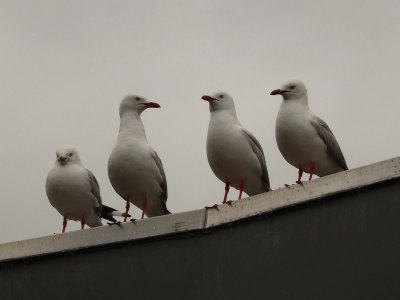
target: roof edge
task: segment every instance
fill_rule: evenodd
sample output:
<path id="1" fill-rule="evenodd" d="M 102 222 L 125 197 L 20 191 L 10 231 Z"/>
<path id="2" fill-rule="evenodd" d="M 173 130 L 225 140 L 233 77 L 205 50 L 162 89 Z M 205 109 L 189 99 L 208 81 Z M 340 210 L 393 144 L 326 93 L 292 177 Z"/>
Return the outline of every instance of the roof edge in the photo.
<path id="1" fill-rule="evenodd" d="M 0 244 L 0 262 L 80 249 L 109 244 L 155 237 L 170 234 L 210 228 L 290 206 L 318 199 L 324 197 L 400 177 L 400 156 L 387 160 L 305 182 L 301 185 L 296 184 L 232 202 L 232 205 L 221 205 L 216 209 L 202 209 L 140 220 L 133 223 L 124 223 L 119 226 L 105 226 L 70 232 L 8 243 Z"/>

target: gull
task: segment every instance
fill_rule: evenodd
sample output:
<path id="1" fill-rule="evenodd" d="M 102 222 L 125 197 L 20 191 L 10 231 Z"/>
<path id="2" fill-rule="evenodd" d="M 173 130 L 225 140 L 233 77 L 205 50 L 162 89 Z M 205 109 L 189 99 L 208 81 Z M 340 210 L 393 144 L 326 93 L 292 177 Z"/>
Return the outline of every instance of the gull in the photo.
<path id="1" fill-rule="evenodd" d="M 56 151 L 56 159 L 55 164 L 48 174 L 46 181 L 46 193 L 50 203 L 63 217 L 63 224 L 62 233 L 64 233 L 67 224 L 67 220 L 81 221 L 81 230 L 86 223 L 90 227 L 102 226 L 101 218 L 116 222 L 113 216 L 125 216 L 122 213 L 108 206 L 102 205 L 102 200 L 100 194 L 100 189 L 97 181 L 93 173 L 82 165 L 79 155 L 75 147 L 71 145 L 62 145 Z"/>
<path id="2" fill-rule="evenodd" d="M 270 184 L 264 154 L 261 146 L 257 139 L 248 131 L 243 127 L 237 118 L 234 103 L 232 97 L 228 94 L 221 91 L 210 96 L 206 95 L 202 96 L 202 99 L 209 102 L 210 116 L 207 138 L 207 156 L 209 164 L 216 177 L 225 183 L 225 192 L 222 204 L 228 202 L 226 201 L 230 185 L 239 190 L 239 195 L 238 199 L 241 199 L 242 190 L 250 196 L 270 191 Z"/>
<path id="3" fill-rule="evenodd" d="M 303 171 L 309 173 L 309 179 L 310 181 L 314 173 L 321 177 L 348 169 L 346 162 L 338 143 L 328 125 L 311 111 L 308 105 L 308 98 L 306 86 L 300 81 L 294 79 L 283 84 L 280 89 L 274 90 L 269 95 L 282 95 L 283 99 L 276 121 L 276 128 L 275 132 L 278 148 L 283 156 L 290 164 L 299 169 L 297 183 L 302 184 L 301 178 Z"/>
<path id="4" fill-rule="evenodd" d="M 169 214 L 166 206 L 167 196 L 167 183 L 165 174 L 162 163 L 158 155 L 148 143 L 146 137 L 144 127 L 140 116 L 143 111 L 148 108 L 159 108 L 160 104 L 153 102 L 149 102 L 146 98 L 135 95 L 127 95 L 121 102 L 119 110 L 120 120 L 120 125 L 119 132 L 116 144 L 109 158 L 108 165 L 108 173 L 111 184 L 115 190 L 126 202 L 126 213 L 127 215 L 131 203 L 142 210 L 142 219 L 146 216 L 150 217 Z"/>

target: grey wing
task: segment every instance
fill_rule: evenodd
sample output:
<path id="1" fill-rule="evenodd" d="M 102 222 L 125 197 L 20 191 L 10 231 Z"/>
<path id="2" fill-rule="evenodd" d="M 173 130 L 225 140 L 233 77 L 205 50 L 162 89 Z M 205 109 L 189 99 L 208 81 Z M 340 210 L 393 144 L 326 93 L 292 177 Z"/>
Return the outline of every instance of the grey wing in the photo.
<path id="1" fill-rule="evenodd" d="M 91 192 L 95 198 L 94 208 L 98 216 L 99 215 L 100 216 L 101 215 L 102 207 L 102 200 L 100 194 L 100 190 L 99 185 L 95 177 L 91 171 L 87 169 L 86 168 L 88 175 L 89 181 L 91 188 Z"/>
<path id="2" fill-rule="evenodd" d="M 247 138 L 249 142 L 254 153 L 259 161 L 260 165 L 262 169 L 262 173 L 261 177 L 265 187 L 268 189 L 266 190 L 271 190 L 270 185 L 270 183 L 267 168 L 265 158 L 262 148 L 260 144 L 253 134 L 244 129 L 243 130 L 244 134 Z"/>
<path id="3" fill-rule="evenodd" d="M 164 201 L 165 204 L 167 201 L 168 195 L 167 182 L 166 177 L 161 160 L 156 152 L 153 150 L 152 156 L 159 170 L 162 177 L 162 181 L 160 184 L 162 191 L 161 197 Z"/>
<path id="4" fill-rule="evenodd" d="M 314 116 L 311 123 L 327 147 L 327 151 L 329 155 L 333 158 L 338 165 L 345 170 L 349 170 L 348 169 L 345 159 L 338 143 L 335 137 L 327 124 L 323 120 L 316 116 Z"/>

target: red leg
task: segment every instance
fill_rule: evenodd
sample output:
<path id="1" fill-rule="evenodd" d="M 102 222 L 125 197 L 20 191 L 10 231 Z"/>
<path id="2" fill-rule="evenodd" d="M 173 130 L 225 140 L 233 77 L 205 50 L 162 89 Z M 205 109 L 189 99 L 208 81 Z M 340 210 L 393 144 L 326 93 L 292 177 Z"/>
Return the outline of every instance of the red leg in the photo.
<path id="1" fill-rule="evenodd" d="M 313 162 L 310 170 L 310 173 L 309 180 L 311 180 L 315 170 L 315 165 Z"/>
<path id="2" fill-rule="evenodd" d="M 227 197 L 230 187 L 229 183 L 226 183 L 225 187 L 225 191 L 224 198 L 222 204 L 228 203 L 228 204 L 232 201 L 227 201 Z M 213 208 L 218 209 L 218 205 L 216 204 L 212 205 L 214 206 L 205 206 L 206 210 L 207 209 Z"/>
<path id="3" fill-rule="evenodd" d="M 63 224 L 62 233 L 64 233 L 66 228 L 67 223 L 67 219 L 65 215 L 63 218 Z"/>
<path id="4" fill-rule="evenodd" d="M 124 217 L 124 222 L 126 222 L 128 214 L 128 213 L 130 206 L 129 198 L 127 198 L 126 203 L 126 209 Z"/>
<path id="5" fill-rule="evenodd" d="M 228 191 L 229 193 L 229 187 L 230 189 L 229 183 L 226 183 L 225 187 L 225 191 L 224 198 L 222 203 L 225 204 L 227 199 Z"/>
<path id="6" fill-rule="evenodd" d="M 298 177 L 298 181 L 297 179 L 296 183 L 301 184 L 302 184 L 301 178 L 303 174 L 303 170 L 301 166 L 299 166 Z"/>
<path id="7" fill-rule="evenodd" d="M 81 230 L 83 230 L 85 225 L 85 218 L 86 217 L 82 216 L 81 225 Z"/>
<path id="8" fill-rule="evenodd" d="M 147 199 L 146 197 L 143 204 L 142 213 L 141 219 L 143 219 L 145 214 L 145 212 L 147 208 Z"/>
<path id="9" fill-rule="evenodd" d="M 244 188 L 244 180 L 242 180 L 240 184 L 240 188 L 238 200 L 240 200 L 242 195 L 242 192 Z"/>

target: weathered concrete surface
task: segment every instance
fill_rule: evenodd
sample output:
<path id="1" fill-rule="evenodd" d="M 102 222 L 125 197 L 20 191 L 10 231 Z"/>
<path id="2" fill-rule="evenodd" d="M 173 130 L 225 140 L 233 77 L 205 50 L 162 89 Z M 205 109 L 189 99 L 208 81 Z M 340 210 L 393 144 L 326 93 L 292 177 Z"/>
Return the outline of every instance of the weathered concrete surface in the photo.
<path id="1" fill-rule="evenodd" d="M 194 230 L 203 228 L 205 220 L 205 209 L 188 212 L 139 220 L 134 223 L 130 222 L 124 223 L 120 225 L 104 226 L 75 231 L 32 239 L 8 243 L 0 245 L 0 261 L 34 256 L 87 248 L 95 246 L 101 246 L 110 243 L 116 243 L 124 241 L 135 240 L 174 233 Z"/>

